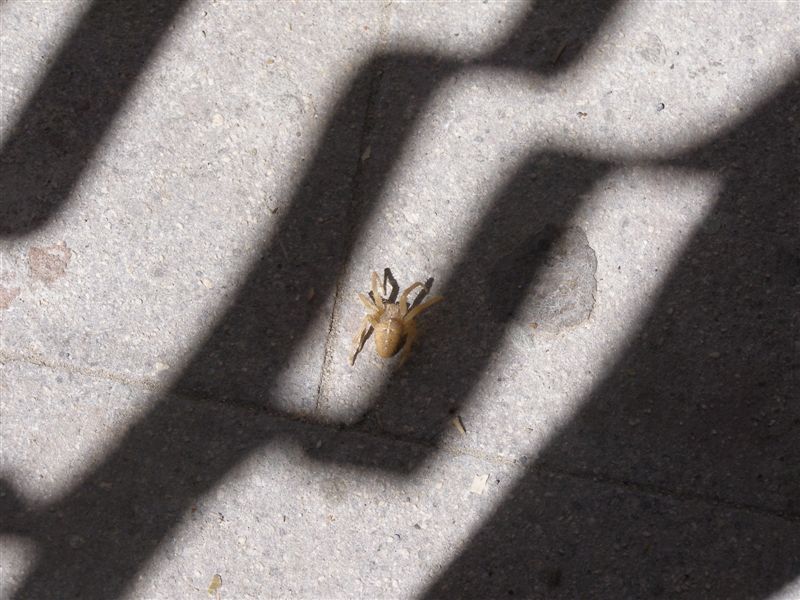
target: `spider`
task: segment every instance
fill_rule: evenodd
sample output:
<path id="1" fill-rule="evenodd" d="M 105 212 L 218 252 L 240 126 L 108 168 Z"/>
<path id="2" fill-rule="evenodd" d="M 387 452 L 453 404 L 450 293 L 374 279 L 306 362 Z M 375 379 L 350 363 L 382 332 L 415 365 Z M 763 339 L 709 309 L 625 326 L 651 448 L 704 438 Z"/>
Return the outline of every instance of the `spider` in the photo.
<path id="1" fill-rule="evenodd" d="M 444 299 L 442 296 L 436 296 L 408 310 L 408 295 L 414 290 L 421 287 L 427 292 L 429 288 L 420 282 L 414 282 L 402 292 L 398 302 L 391 302 L 386 297 L 386 278 L 383 282 L 383 296 L 379 293 L 377 272 L 372 272 L 371 281 L 371 296 L 358 292 L 357 297 L 369 312 L 362 320 L 359 330 L 353 340 L 354 348 L 349 360 L 351 367 L 354 363 L 357 355 L 363 346 L 372 328 L 375 332 L 374 338 L 377 354 L 383 358 L 388 358 L 396 354 L 400 347 L 401 341 L 405 340 L 399 365 L 403 364 L 409 357 L 411 346 L 417 335 L 416 325 L 414 319 L 423 311 Z"/>

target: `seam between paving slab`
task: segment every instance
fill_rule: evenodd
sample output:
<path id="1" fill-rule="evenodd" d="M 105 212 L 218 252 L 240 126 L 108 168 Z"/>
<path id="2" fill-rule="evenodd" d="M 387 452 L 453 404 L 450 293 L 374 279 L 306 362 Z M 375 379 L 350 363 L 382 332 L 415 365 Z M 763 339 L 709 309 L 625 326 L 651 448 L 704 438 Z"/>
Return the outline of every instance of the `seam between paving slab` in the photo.
<path id="1" fill-rule="evenodd" d="M 0 365 L 12 362 L 24 362 L 34 366 L 44 367 L 53 370 L 61 370 L 72 374 L 81 375 L 97 379 L 103 379 L 135 387 L 143 388 L 149 391 L 166 391 L 167 386 L 157 380 L 144 378 L 136 378 L 100 368 L 89 368 L 65 362 L 51 360 L 42 355 L 34 353 L 13 353 L 0 349 Z"/>
<path id="2" fill-rule="evenodd" d="M 334 288 L 334 294 L 319 379 L 312 414 L 319 416 L 321 402 L 328 387 L 327 382 L 331 376 L 330 367 L 333 360 L 334 334 L 339 317 L 343 294 L 342 283 L 346 275 L 355 241 L 355 226 L 351 225 L 347 232 L 342 262 L 338 271 Z M 353 215 L 364 210 L 361 185 L 364 163 L 363 157 L 369 144 L 369 140 L 373 127 L 373 116 L 377 102 L 381 95 L 381 85 L 385 71 L 379 70 L 369 83 L 370 88 L 366 102 L 356 163 L 351 180 L 351 188 L 352 192 L 348 217 L 353 222 Z M 393 8 L 391 3 L 382 6 L 379 27 L 378 42 L 370 55 L 383 54 L 388 43 L 390 12 Z"/>
<path id="3" fill-rule="evenodd" d="M 758 515 L 776 518 L 793 523 L 800 523 L 800 515 L 772 510 L 752 504 L 737 502 L 720 497 L 679 491 L 603 475 L 557 468 L 544 463 L 525 468 L 534 470 L 537 474 L 548 477 L 562 477 L 583 482 L 589 482 L 637 493 L 650 495 L 682 503 L 695 502 L 715 507 L 723 507 Z M 274 411 L 262 405 L 240 401 L 220 402 L 208 396 L 183 392 L 167 392 L 171 397 L 194 402 L 205 402 L 258 412 L 279 422 L 301 426 L 309 432 L 315 429 L 331 434 L 342 434 L 360 436 L 384 442 L 422 448 L 435 448 L 439 454 L 454 457 L 467 456 L 498 465 L 509 466 L 521 464 L 515 459 L 508 459 L 495 455 L 444 446 L 431 445 L 389 434 L 383 431 L 379 434 L 371 431 L 355 430 L 344 432 L 335 425 L 309 420 L 300 416 L 295 417 Z M 55 361 L 51 361 L 40 355 L 13 353 L 0 350 L 0 365 L 12 362 L 21 362 L 51 370 L 59 370 L 96 379 L 107 380 L 145 389 L 152 392 L 166 392 L 166 385 L 149 379 L 133 378 L 102 369 L 92 369 Z"/>

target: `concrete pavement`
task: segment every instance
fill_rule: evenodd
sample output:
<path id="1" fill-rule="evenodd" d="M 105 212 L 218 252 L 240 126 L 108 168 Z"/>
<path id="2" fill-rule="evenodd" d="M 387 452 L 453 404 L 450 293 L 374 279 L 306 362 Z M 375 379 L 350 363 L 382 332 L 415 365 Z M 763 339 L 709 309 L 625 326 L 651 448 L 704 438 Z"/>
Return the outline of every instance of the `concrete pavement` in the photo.
<path id="1" fill-rule="evenodd" d="M 798 380 L 800 3 L 681 3 L 609 2 L 594 3 L 203 2 L 59 3 L 6 2 L 0 6 L 0 260 L 0 509 L 0 596 L 10 598 L 579 598 L 800 598 L 800 412 Z M 354 294 L 368 291 L 370 272 L 388 269 L 401 288 L 419 279 L 447 298 L 418 318 L 420 334 L 407 365 L 380 359 L 368 343 L 352 368 L 347 359 L 364 310 Z"/>

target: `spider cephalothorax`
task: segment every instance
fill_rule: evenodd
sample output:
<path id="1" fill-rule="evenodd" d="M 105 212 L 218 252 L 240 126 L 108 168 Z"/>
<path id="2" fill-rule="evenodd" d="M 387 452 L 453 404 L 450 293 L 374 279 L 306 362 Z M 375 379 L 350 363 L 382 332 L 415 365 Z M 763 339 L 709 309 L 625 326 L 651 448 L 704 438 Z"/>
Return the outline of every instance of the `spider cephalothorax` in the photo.
<path id="1" fill-rule="evenodd" d="M 397 302 L 391 302 L 379 293 L 377 272 L 373 272 L 371 279 L 371 296 L 358 292 L 357 297 L 369 311 L 362 321 L 358 332 L 354 338 L 354 349 L 350 356 L 350 365 L 354 364 L 356 356 L 362 348 L 371 328 L 374 329 L 374 336 L 377 354 L 384 358 L 394 356 L 403 342 L 400 364 L 404 363 L 408 358 L 412 344 L 417 334 L 414 319 L 424 310 L 444 299 L 440 296 L 436 296 L 409 309 L 408 302 L 408 295 L 417 288 L 422 288 L 427 292 L 427 288 L 422 282 L 415 282 L 403 291 Z M 384 278 L 383 287 L 383 294 L 387 293 Z"/>

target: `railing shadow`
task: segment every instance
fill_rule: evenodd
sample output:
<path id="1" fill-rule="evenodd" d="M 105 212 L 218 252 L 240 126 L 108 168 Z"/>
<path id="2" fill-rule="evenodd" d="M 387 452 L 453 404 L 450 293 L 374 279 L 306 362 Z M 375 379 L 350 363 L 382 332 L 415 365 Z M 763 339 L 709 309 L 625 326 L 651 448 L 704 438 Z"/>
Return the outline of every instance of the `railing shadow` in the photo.
<path id="1" fill-rule="evenodd" d="M 333 295 L 336 278 L 431 95 L 454 73 L 482 62 L 459 63 L 426 54 L 376 56 L 359 71 L 329 120 L 317 152 L 278 228 L 233 304 L 200 347 L 172 391 L 159 398 L 152 410 L 130 428 L 100 465 L 63 498 L 41 510 L 20 511 L 23 502 L 9 489 L 4 506 L 4 529 L 32 537 L 40 546 L 36 562 L 17 598 L 50 598 L 55 590 L 65 597 L 105 598 L 118 596 L 198 496 L 209 491 L 236 465 L 274 440 L 298 439 L 313 459 L 361 465 L 384 471 L 412 472 L 434 451 L 444 418 L 465 399 L 485 367 L 506 320 L 536 280 L 539 258 L 534 240 L 546 224 L 563 227 L 577 206 L 577 198 L 614 166 L 544 151 L 533 155 L 529 164 L 497 196 L 477 235 L 468 244 L 444 290 L 451 314 L 466 309 L 483 317 L 467 328 L 431 311 L 428 327 L 432 332 L 398 387 L 393 379 L 376 398 L 363 422 L 320 445 L 307 443 L 304 431 L 316 429 L 308 414 L 303 428 L 270 417 L 259 406 L 278 414 L 269 397 L 270 384 L 280 373 L 315 312 L 315 305 L 295 300 L 313 286 L 319 299 Z M 482 60 L 487 66 L 548 74 L 567 68 L 579 55 L 578 39 L 587 44 L 612 2 L 587 9 L 580 3 L 537 3 L 507 41 Z M 351 436 L 353 430 L 375 431 L 376 421 L 396 425 L 405 437 L 431 444 L 409 444 L 405 457 L 386 451 L 379 436 Z M 531 256 L 524 269 L 498 277 L 498 265 L 506 255 L 516 253 L 529 246 Z M 750 573 L 753 588 L 765 594 L 781 584 L 791 569 L 782 575 Z M 488 541 L 503 552 L 505 538 L 488 533 Z M 359 162 L 365 147 L 372 144 L 372 156 L 366 165 Z M 573 498 L 568 490 L 557 499 L 567 506 Z M 173 393 L 208 398 L 185 401 Z M 508 550 L 510 563 L 525 555 Z M 525 176 L 529 169 L 537 170 L 537 180 Z M 474 555 L 469 550 L 462 559 L 467 565 Z M 702 162 L 703 154 L 686 160 Z M 230 411 L 226 401 L 240 405 Z"/>
<path id="2" fill-rule="evenodd" d="M 581 410 L 542 452 L 462 553 L 426 592 L 425 598 L 493 598 L 509 596 L 531 598 L 671 598 L 726 599 L 766 597 L 800 576 L 800 410 L 798 399 L 798 326 L 797 291 L 800 284 L 799 198 L 800 84 L 796 74 L 779 95 L 760 108 L 750 119 L 719 139 L 660 165 L 717 174 L 725 183 L 716 204 L 674 268 L 653 309 L 607 377 L 590 393 Z"/>
<path id="3" fill-rule="evenodd" d="M 4 138 L 0 154 L 0 235 L 7 237 L 21 236 L 42 226 L 66 201 L 111 124 L 168 28 L 184 4 L 184 0 L 96 0 L 60 50 L 53 63 L 12 129 Z"/>

